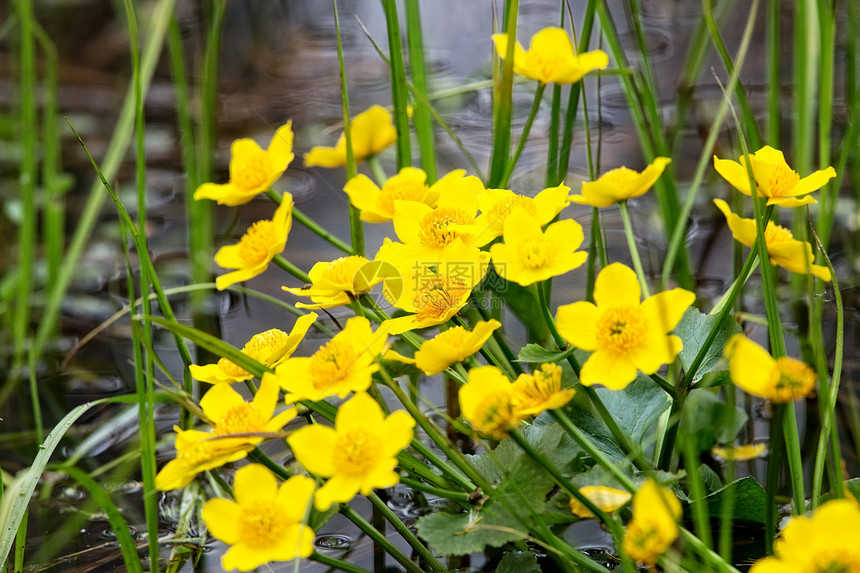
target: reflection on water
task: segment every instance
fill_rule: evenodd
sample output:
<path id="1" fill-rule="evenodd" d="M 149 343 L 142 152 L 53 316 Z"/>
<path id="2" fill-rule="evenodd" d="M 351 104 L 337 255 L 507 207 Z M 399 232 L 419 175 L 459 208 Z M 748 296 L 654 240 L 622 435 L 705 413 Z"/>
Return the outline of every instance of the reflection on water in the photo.
<path id="1" fill-rule="evenodd" d="M 256 1 L 229 3 L 222 46 L 217 180 L 226 179 L 230 142 L 241 136 L 267 141 L 274 127 L 292 118 L 298 157 L 315 144 L 332 144 L 340 129 L 341 111 L 337 53 L 330 3 L 313 0 Z M 97 157 L 103 154 L 120 107 L 128 75 L 126 28 L 108 0 L 69 0 L 42 5 L 37 16 L 60 47 L 60 104 Z M 189 283 L 184 217 L 184 183 L 170 67 L 163 61 L 146 101 L 150 247 L 165 288 Z M 80 487 L 50 472 L 42 480 L 51 495 L 34 500 L 27 555 L 46 565 L 33 571 L 120 571 L 123 565 L 109 524 Z M 492 7 L 489 1 L 437 0 L 421 3 L 431 90 L 446 89 L 490 78 Z M 79 349 L 64 373 L 42 364 L 36 376 L 44 381 L 43 403 L 49 427 L 73 406 L 97 398 L 133 391 L 128 321 L 123 317 Z M 63 308 L 63 335 L 54 347 L 61 354 L 127 303 L 125 266 L 115 214 L 108 208 L 97 227 Z M 113 460 L 110 483 L 138 542 L 145 543 L 145 530 L 134 458 L 126 453 L 138 429 L 135 411 L 113 406 L 90 411 L 72 429 L 62 455 L 76 455 L 79 442 L 96 433 L 99 443 L 89 443 L 80 467 L 93 469 Z M 375 103 L 390 104 L 389 72 L 358 24 L 358 18 L 384 50 L 387 39 L 379 1 L 355 0 L 339 5 L 353 114 Z M 661 84 L 661 114 L 673 118 L 677 96 L 675 83 L 697 22 L 700 3 L 682 0 L 656 0 L 642 3 L 648 51 Z M 642 166 L 642 158 L 627 104 L 614 77 L 587 80 L 592 143 L 600 148 L 598 172 L 622 165 Z M 292 192 L 298 208 L 346 240 L 348 234 L 343 170 L 304 169 L 297 158 L 277 187 Z M 481 166 L 488 164 L 491 147 L 492 100 L 489 88 L 434 102 Z M 220 316 L 224 340 L 238 346 L 263 329 L 291 325 L 293 316 L 255 298 L 222 293 L 212 296 L 212 311 Z M 703 298 L 717 297 L 727 289 L 729 238 L 717 238 L 706 208 L 695 211 L 689 235 Z M 336 516 L 318 533 L 317 550 L 371 570 L 395 566 L 343 516 Z M 689 177 L 721 93 L 710 76 L 701 78 L 691 104 L 690 122 L 681 129 L 681 153 L 673 165 L 682 180 Z M 550 110 L 541 109 L 512 185 L 517 192 L 533 195 L 542 188 Z M 637 231 L 647 270 L 656 275 L 662 262 L 662 231 L 649 196 L 633 204 L 640 222 Z M 218 244 L 234 242 L 249 223 L 271 215 L 271 204 L 264 198 L 238 209 L 218 209 Z M 72 230 L 93 173 L 74 140 L 63 134 L 63 164 L 77 182 L 68 200 Z M 304 269 L 340 254 L 295 223 L 284 256 Z M 557 0 L 522 2 L 519 33 L 522 39 L 560 20 Z M 31 462 L 35 436 L 27 433 L 0 442 L 5 470 L 13 473 Z M 388 505 L 409 524 L 442 501 L 430 499 L 424 508 L 409 489 L 399 486 L 386 494 Z M 186 46 L 196 63 L 204 31 L 194 2 L 179 2 L 179 19 Z M 579 524 L 566 532 L 567 539 L 597 557 L 612 549 L 605 532 Z M 29 392 L 23 386 L 0 413 L 8 427 L 31 428 Z M 763 113 L 763 61 L 754 49 L 744 77 L 754 110 Z M 587 176 L 586 139 L 581 124 L 575 135 L 568 185 L 575 187 Z M 457 147 L 442 130 L 437 134 L 440 172 L 468 165 Z M 180 493 L 168 492 L 160 499 L 163 535 L 170 535 L 179 521 Z M 625 258 L 626 249 L 616 211 L 604 214 L 611 258 Z M 283 298 L 281 284 L 298 284 L 275 269 L 251 281 L 252 288 Z M 555 280 L 558 299 L 569 300 L 583 291 L 584 277 L 574 273 Z M 517 134 L 531 105 L 533 86 L 521 84 L 516 88 Z M 223 547 L 209 542 L 195 571 L 217 571 Z M 155 347 L 176 376 L 181 365 L 167 334 Z M 634 48 L 636 43 L 618 2 L 609 2 L 626 47 Z M 745 14 L 726 15 L 726 43 L 736 46 Z M 133 164 L 127 163 L 121 171 L 119 189 L 131 209 Z M 368 252 L 372 254 L 392 228 L 384 226 L 367 227 Z M 157 410 L 158 431 L 168 433 L 178 414 L 174 407 Z M 572 205 L 569 211 L 589 232 L 591 209 Z M 312 332 L 297 354 L 310 353 L 320 341 Z M 484 556 L 459 561 L 463 569 L 483 567 Z M 11 172 L 14 158 L 0 154 L 0 174 Z M 58 556 L 44 542 L 69 538 Z M 366 499 L 359 498 L 352 504 L 365 515 L 372 514 Z M 381 157 L 388 174 L 395 171 L 391 150 Z M 522 342 L 522 330 L 511 322 L 508 334 Z M 188 317 L 187 302 L 177 298 L 178 315 Z M 302 571 L 325 571 L 325 567 L 305 562 Z M 760 437 L 766 426 L 759 418 L 752 437 Z M 578 22 L 585 2 L 571 3 Z M 167 442 L 159 461 L 173 457 Z M 332 309 L 338 320 L 348 316 L 346 309 Z M 391 534 L 399 548 L 410 551 L 396 534 Z M 442 403 L 443 390 L 429 390 Z M 278 460 L 290 462 L 287 451 Z"/>

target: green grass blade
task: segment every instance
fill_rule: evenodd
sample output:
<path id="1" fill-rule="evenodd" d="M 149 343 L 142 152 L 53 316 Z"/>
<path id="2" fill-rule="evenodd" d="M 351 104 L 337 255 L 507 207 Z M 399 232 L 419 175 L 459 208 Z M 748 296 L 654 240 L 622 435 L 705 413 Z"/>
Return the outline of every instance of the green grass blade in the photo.
<path id="1" fill-rule="evenodd" d="M 18 529 L 23 519 L 42 472 L 47 464 L 52 454 L 67 431 L 81 415 L 94 406 L 109 402 L 109 398 L 81 404 L 69 412 L 52 430 L 41 445 L 32 465 L 27 469 L 22 471 L 11 486 L 5 491 L 4 504 L 0 511 L 0 523 L 3 527 L 0 531 L 0 563 L 6 563 L 17 534 Z"/>
<path id="2" fill-rule="evenodd" d="M 418 0 L 406 0 L 405 6 L 407 26 L 407 36 L 410 70 L 413 84 L 415 89 L 425 96 L 428 92 L 428 85 L 426 73 L 423 46 L 423 39 Z M 430 111 L 425 104 L 419 101 L 414 107 L 413 120 L 421 154 L 421 165 L 427 176 L 427 184 L 435 182 L 437 175 L 433 122 Z"/>
<path id="3" fill-rule="evenodd" d="M 93 500 L 97 502 L 99 506 L 104 512 L 116 536 L 117 543 L 119 544 L 126 570 L 131 573 L 142 573 L 142 567 L 135 542 L 131 534 L 127 523 L 119 509 L 102 486 L 92 479 L 88 473 L 75 467 L 63 467 L 61 471 L 70 477 L 87 490 Z"/>
<path id="4" fill-rule="evenodd" d="M 782 117 L 781 94 L 781 69 L 783 56 L 780 44 L 781 35 L 780 31 L 781 5 L 781 0 L 768 0 L 767 40 L 768 94 L 768 143 L 773 146 L 781 147 Z"/>
<path id="5" fill-rule="evenodd" d="M 494 87 L 493 92 L 493 145 L 488 187 L 496 187 L 503 177 L 509 156 L 511 141 L 512 108 L 513 92 L 513 57 L 516 40 L 519 0 L 507 0 L 505 4 L 505 26 L 504 31 L 507 35 L 507 47 L 505 56 L 501 63 L 493 66 Z"/>
<path id="6" fill-rule="evenodd" d="M 406 72 L 403 58 L 399 19 L 395 0 L 382 0 L 382 5 L 386 20 L 392 88 L 392 98 L 394 109 L 394 122 L 397 134 L 396 148 L 397 152 L 397 171 L 411 165 L 411 153 L 406 82 Z"/>

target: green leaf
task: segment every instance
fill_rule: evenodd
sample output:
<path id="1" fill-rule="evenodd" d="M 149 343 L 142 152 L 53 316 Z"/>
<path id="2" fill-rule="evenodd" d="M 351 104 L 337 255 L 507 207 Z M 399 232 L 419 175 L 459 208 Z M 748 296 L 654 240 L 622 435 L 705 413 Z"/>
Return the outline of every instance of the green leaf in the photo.
<path id="1" fill-rule="evenodd" d="M 554 351 L 546 349 L 539 345 L 534 343 L 528 344 L 519 351 L 517 362 L 540 364 L 541 363 L 556 363 L 567 358 L 575 349 L 572 347 L 564 351 Z"/>
<path id="2" fill-rule="evenodd" d="M 685 370 L 690 367 L 708 335 L 717 323 L 718 317 L 701 313 L 698 309 L 691 307 L 685 313 L 673 332 L 682 339 L 683 345 L 679 357 Z M 741 332 L 739 325 L 731 320 L 727 320 L 725 325 L 721 328 L 707 352 L 691 383 L 701 379 L 703 375 L 715 370 L 725 370 L 725 365 L 722 361 L 722 351 L 726 343 L 731 336 Z"/>
<path id="3" fill-rule="evenodd" d="M 706 492 L 709 494 L 718 491 L 723 485 L 722 481 L 713 469 L 705 464 L 701 464 L 699 467 L 699 474 Z"/>
<path id="4" fill-rule="evenodd" d="M 647 431 L 670 405 L 670 398 L 646 375 L 639 373 L 636 379 L 623 390 L 617 391 L 601 388 L 597 389 L 597 393 L 620 427 L 631 438 L 633 443 L 642 443 Z"/>
<path id="5" fill-rule="evenodd" d="M 448 555 L 465 555 L 483 551 L 486 546 L 499 547 L 508 542 L 525 538 L 525 533 L 506 528 L 500 529 L 484 524 L 483 516 L 477 511 L 464 514 L 436 513 L 421 517 L 417 522 L 418 534 L 432 546 L 437 552 Z"/>
<path id="6" fill-rule="evenodd" d="M 506 554 L 500 562 L 495 573 L 540 573 L 541 570 L 537 563 L 537 559 L 534 553 L 515 551 Z"/>
<path id="7" fill-rule="evenodd" d="M 688 396 L 684 409 L 683 420 L 683 430 L 688 439 L 693 439 L 699 451 L 709 450 L 717 443 L 731 444 L 749 417 L 743 409 L 718 401 L 714 393 L 705 388 L 692 390 Z"/>
<path id="8" fill-rule="evenodd" d="M 723 498 L 727 495 L 734 497 L 732 520 L 750 521 L 764 524 L 767 510 L 766 493 L 759 483 L 751 475 L 735 481 L 704 498 L 707 502 L 709 515 L 716 520 L 722 516 Z"/>
<path id="9" fill-rule="evenodd" d="M 528 340 L 539 341 L 546 341 L 549 337 L 549 332 L 541 312 L 536 311 L 536 301 L 531 291 L 515 283 L 503 279 L 492 268 L 484 280 L 484 284 L 503 299 L 507 308 L 525 325 L 528 331 Z"/>

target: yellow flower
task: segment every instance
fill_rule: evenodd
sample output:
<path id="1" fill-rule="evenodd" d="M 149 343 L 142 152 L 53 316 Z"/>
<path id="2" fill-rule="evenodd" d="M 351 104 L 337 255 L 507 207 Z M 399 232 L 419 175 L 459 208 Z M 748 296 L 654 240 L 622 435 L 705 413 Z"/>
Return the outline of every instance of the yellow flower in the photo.
<path id="1" fill-rule="evenodd" d="M 207 199 L 216 200 L 218 204 L 234 206 L 246 203 L 260 193 L 267 191 L 275 181 L 279 179 L 294 158 L 293 147 L 293 134 L 290 121 L 278 129 L 272 138 L 267 150 L 262 150 L 256 142 L 247 138 L 235 140 L 231 147 L 231 158 L 229 168 L 230 175 L 229 182 L 225 184 L 204 183 L 198 187 L 194 194 L 194 200 Z"/>
<path id="2" fill-rule="evenodd" d="M 581 195 L 569 195 L 569 200 L 576 203 L 591 205 L 595 207 L 607 207 L 619 202 L 645 194 L 654 184 L 671 160 L 664 157 L 658 157 L 640 173 L 623 166 L 612 170 L 604 174 L 596 181 L 582 183 Z"/>
<path id="3" fill-rule="evenodd" d="M 207 419 L 211 421 L 213 427 L 211 433 L 194 430 L 181 430 L 177 427 L 176 449 L 177 457 L 166 464 L 156 477 L 156 488 L 164 490 L 185 487 L 199 473 L 245 457 L 250 450 L 265 438 L 246 434 L 270 433 L 281 430 L 296 414 L 295 408 L 290 408 L 275 416 L 275 409 L 278 401 L 279 389 L 276 381 L 263 381 L 252 402 L 248 402 L 228 384 L 215 385 L 201 398 L 200 405 Z"/>
<path id="4" fill-rule="evenodd" d="M 592 353 L 580 371 L 580 380 L 584 385 L 601 384 L 613 390 L 622 389 L 635 379 L 638 371 L 653 375 L 663 364 L 671 364 L 683 346 L 679 337 L 669 334 L 679 322 L 686 310 L 695 301 L 695 293 L 679 288 L 655 294 L 640 303 L 641 289 L 634 272 L 622 263 L 613 263 L 604 268 L 596 279 L 594 293 L 596 305 L 585 301 L 559 306 L 556 319 L 558 330 L 572 345 Z"/>
<path id="5" fill-rule="evenodd" d="M 385 272 L 394 268 L 379 261 L 371 261 L 361 256 L 355 256 L 342 257 L 330 262 L 317 262 L 308 273 L 313 284 L 300 288 L 282 287 L 283 290 L 299 296 L 309 296 L 314 304 L 296 303 L 296 307 L 309 309 L 326 308 L 350 304 L 350 295 L 356 296 L 370 291 L 377 284 L 383 281 L 386 277 Z"/>
<path id="6" fill-rule="evenodd" d="M 404 167 L 398 174 L 391 177 L 380 188 L 367 176 L 360 174 L 348 181 L 344 188 L 353 206 L 360 210 L 362 220 L 371 223 L 380 223 L 393 220 L 395 212 L 395 202 L 400 200 L 413 201 L 435 207 L 442 195 L 457 193 L 465 186 L 475 188 L 479 194 L 484 187 L 477 177 L 465 175 L 465 170 L 456 170 L 449 173 L 431 185 L 426 184 L 426 174 L 423 170 L 412 167 Z"/>
<path id="7" fill-rule="evenodd" d="M 403 279 L 403 288 L 398 299 L 388 301 L 411 314 L 384 321 L 381 328 L 385 328 L 386 332 L 393 335 L 416 329 L 439 325 L 448 321 L 465 306 L 474 287 L 482 280 L 488 269 L 487 258 L 477 262 L 466 258 L 456 258 L 451 262 L 439 264 L 436 271 L 429 266 L 412 263 L 411 267 L 401 268 Z"/>
<path id="8" fill-rule="evenodd" d="M 633 518 L 628 525 L 623 542 L 623 549 L 634 561 L 643 562 L 653 566 L 661 554 L 672 544 L 679 534 L 677 522 L 682 512 L 681 504 L 672 491 L 657 484 L 653 479 L 649 478 L 640 487 L 633 498 Z"/>
<path id="9" fill-rule="evenodd" d="M 764 233 L 767 250 L 771 263 L 782 267 L 792 272 L 803 274 L 812 274 L 825 281 L 831 281 L 831 275 L 828 268 L 820 265 L 813 264 L 814 259 L 810 243 L 794 239 L 791 231 L 769 220 Z M 723 213 L 734 238 L 745 246 L 752 247 L 756 238 L 756 224 L 754 219 L 743 218 L 731 211 L 727 203 L 720 199 L 714 199 L 714 203 Z"/>
<path id="10" fill-rule="evenodd" d="M 604 486 L 586 486 L 579 489 L 579 492 L 583 495 L 597 507 L 605 512 L 613 512 L 627 504 L 633 496 L 628 492 Z M 570 503 L 570 507 L 573 514 L 584 519 L 595 518 L 594 514 L 589 510 L 575 498 L 571 498 Z"/>
<path id="11" fill-rule="evenodd" d="M 215 261 L 220 267 L 238 270 L 216 277 L 216 285 L 219 291 L 233 284 L 258 276 L 265 271 L 270 261 L 284 250 L 291 226 L 293 201 L 290 193 L 284 193 L 283 198 L 272 219 L 258 221 L 248 228 L 238 244 L 221 247 L 215 256 Z"/>
<path id="12" fill-rule="evenodd" d="M 563 28 L 549 27 L 541 30 L 533 36 L 528 52 L 519 43 L 515 46 L 513 67 L 515 72 L 527 78 L 537 80 L 542 84 L 550 83 L 567 84 L 578 82 L 587 73 L 596 69 L 604 69 L 608 64 L 608 55 L 600 49 L 576 56 L 570 37 Z M 507 55 L 508 34 L 494 34 L 492 37 L 497 51 L 503 60 Z"/>
<path id="13" fill-rule="evenodd" d="M 387 332 L 382 327 L 373 332 L 369 321 L 363 317 L 353 317 L 347 321 L 345 328 L 310 357 L 292 357 L 277 367 L 274 374 L 264 373 L 263 380 L 271 378 L 277 380 L 282 388 L 287 392 L 286 401 L 290 403 L 301 400 L 317 401 L 332 395 L 344 398 L 351 392 L 362 392 L 370 386 L 372 374 L 378 370 L 376 358 L 383 350 L 387 341 Z"/>
<path id="14" fill-rule="evenodd" d="M 397 456 L 412 440 L 415 422 L 406 411 L 400 410 L 385 417 L 381 408 L 370 396 L 361 391 L 338 408 L 334 428 L 321 425 L 312 425 L 299 429 L 290 436 L 288 443 L 298 461 L 308 472 L 329 479 L 316 493 L 314 503 L 317 510 L 326 511 L 333 503 L 346 503 L 358 493 L 368 495 L 376 488 L 389 488 L 399 483 L 399 475 L 394 469 L 397 464 Z"/>
<path id="15" fill-rule="evenodd" d="M 782 357 L 775 359 L 763 348 L 742 334 L 736 334 L 729 341 L 723 350 L 728 360 L 730 377 L 735 384 L 747 393 L 779 403 L 789 402 L 808 395 L 814 390 L 817 377 L 813 369 L 804 363 L 791 357 Z"/>
<path id="16" fill-rule="evenodd" d="M 253 336 L 245 345 L 241 351 L 263 365 L 272 368 L 290 356 L 296 349 L 317 317 L 316 313 L 310 313 L 297 319 L 289 335 L 278 329 L 271 329 Z M 229 384 L 254 378 L 252 374 L 226 358 L 221 358 L 217 363 L 205 365 L 189 365 L 189 370 L 192 377 L 198 380 L 212 384 L 225 383 Z"/>
<path id="17" fill-rule="evenodd" d="M 534 197 L 525 196 L 506 189 L 486 189 L 477 197 L 478 207 L 481 212 L 476 218 L 472 227 L 458 227 L 455 229 L 474 235 L 473 243 L 481 248 L 503 234 L 505 222 L 509 214 L 518 208 L 522 208 L 538 222 L 541 227 L 547 224 L 569 204 L 567 196 L 570 188 L 562 183 L 558 187 L 547 188 L 541 191 Z"/>
<path id="18" fill-rule="evenodd" d="M 311 498 L 314 492 L 314 482 L 310 477 L 298 475 L 293 476 L 279 486 L 273 473 L 260 464 L 253 464 L 240 468 L 236 473 L 233 486 L 234 501 L 220 498 L 210 499 L 203 505 L 202 516 L 208 529 L 215 538 L 231 546 L 222 557 L 221 564 L 225 571 L 235 570 L 250 571 L 274 561 L 288 561 L 298 557 L 307 558 L 313 551 L 314 530 L 304 524 Z"/>
<path id="19" fill-rule="evenodd" d="M 829 573 L 855 573 L 860 570 L 860 507 L 855 499 L 849 498 L 828 501 L 819 507 L 811 517 L 803 516 L 794 517 L 781 533 L 781 537 L 774 543 L 774 555 L 758 561 L 750 568 L 750 573 Z"/>
<path id="20" fill-rule="evenodd" d="M 396 141 L 396 132 L 391 115 L 385 108 L 375 105 L 353 117 L 350 124 L 350 132 L 355 163 L 359 163 L 369 156 L 376 154 Z M 305 166 L 336 167 L 346 165 L 347 160 L 346 139 L 342 132 L 334 148 L 319 146 L 314 147 L 304 156 Z"/>
<path id="21" fill-rule="evenodd" d="M 716 447 L 712 448 L 711 453 L 715 456 L 727 460 L 743 461 L 758 458 L 767 453 L 767 445 L 763 442 L 759 443 L 727 447 Z"/>
<path id="22" fill-rule="evenodd" d="M 818 202 L 808 194 L 820 188 L 837 175 L 833 167 L 828 167 L 824 170 L 819 170 L 802 179 L 786 162 L 782 151 L 766 146 L 750 155 L 750 162 L 756 184 L 758 197 L 768 197 L 767 205 L 779 205 L 785 207 L 794 207 Z M 746 195 L 751 196 L 749 176 L 746 167 L 745 157 L 740 157 L 739 162 L 719 159 L 714 155 L 714 166 L 718 173 L 734 187 Z"/>
<path id="23" fill-rule="evenodd" d="M 470 369 L 467 383 L 459 388 L 459 403 L 463 418 L 467 420 L 475 431 L 495 439 L 501 439 L 507 436 L 509 431 L 517 427 L 523 417 L 515 408 L 515 400 L 514 387 L 502 372 L 495 365 Z"/>
<path id="24" fill-rule="evenodd" d="M 557 364 L 545 363 L 531 374 L 520 374 L 513 384 L 514 400 L 515 409 L 518 415 L 523 417 L 536 415 L 546 410 L 552 410 L 565 406 L 572 398 L 576 390 L 562 388 L 562 369 Z"/>
<path id="25" fill-rule="evenodd" d="M 386 352 L 386 357 L 409 363 L 413 363 L 428 376 L 438 374 L 453 364 L 464 360 L 481 349 L 483 345 L 492 335 L 493 331 L 502 326 L 499 321 L 492 319 L 488 321 L 479 321 L 471 332 L 460 326 L 455 326 L 443 331 L 432 339 L 423 342 L 419 350 L 415 352 L 414 359 L 404 357 L 392 351 Z"/>
<path id="26" fill-rule="evenodd" d="M 552 224 L 544 232 L 538 222 L 526 210 L 517 208 L 507 217 L 504 226 L 504 242 L 492 245 L 490 251 L 494 266 L 499 275 L 507 280 L 526 286 L 566 273 L 582 265 L 587 257 L 587 252 L 577 251 L 584 238 L 582 227 L 574 219 L 565 219 Z"/>
<path id="27" fill-rule="evenodd" d="M 476 177 L 467 177 L 450 185 L 447 192 L 441 193 L 435 207 L 415 201 L 395 201 L 393 221 L 394 229 L 400 243 L 386 239 L 376 255 L 375 259 L 389 261 L 396 266 L 412 267 L 416 261 L 431 265 L 451 261 L 487 261 L 489 256 L 481 252 L 473 234 L 478 229 L 475 225 L 478 207 L 477 196 L 484 191 L 483 185 Z"/>

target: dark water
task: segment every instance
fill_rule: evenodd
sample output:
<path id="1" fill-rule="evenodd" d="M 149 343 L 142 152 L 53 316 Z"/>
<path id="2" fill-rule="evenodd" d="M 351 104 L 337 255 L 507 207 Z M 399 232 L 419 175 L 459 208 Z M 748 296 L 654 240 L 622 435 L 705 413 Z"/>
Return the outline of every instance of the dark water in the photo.
<path id="1" fill-rule="evenodd" d="M 315 144 L 334 144 L 341 116 L 337 57 L 331 5 L 320 0 L 237 1 L 230 3 L 224 28 L 219 109 L 218 181 L 225 181 L 230 142 L 238 137 L 254 137 L 264 144 L 278 125 L 293 119 L 297 159 L 275 188 L 290 191 L 303 212 L 346 239 L 348 234 L 344 171 L 302 168 L 300 156 Z M 36 15 L 60 47 L 60 112 L 70 117 L 97 158 L 104 151 L 129 77 L 127 38 L 122 18 L 108 0 L 66 0 L 40 6 Z M 150 195 L 150 247 L 165 288 L 189 283 L 184 216 L 184 183 L 169 64 L 162 61 L 147 99 L 147 158 Z M 123 571 L 118 549 L 106 517 L 92 507 L 85 491 L 49 471 L 33 500 L 27 554 L 34 571 Z M 490 78 L 492 5 L 490 1 L 436 0 L 421 5 L 432 92 Z M 133 391 L 129 321 L 120 318 L 77 352 L 61 372 L 52 364 L 39 365 L 40 395 L 48 428 L 73 407 L 89 400 Z M 54 459 L 80 454 L 80 468 L 91 471 L 113 461 L 107 482 L 141 546 L 146 540 L 135 457 L 125 455 L 138 434 L 136 412 L 121 405 L 90 410 L 75 426 Z M 62 335 L 53 347 L 60 355 L 126 304 L 125 271 L 116 215 L 106 207 L 63 306 Z M 357 16 L 383 48 L 387 37 L 380 5 L 376 0 L 356 0 L 339 5 L 353 114 L 375 103 L 390 104 L 389 73 L 356 21 Z M 649 49 L 661 85 L 660 104 L 663 116 L 671 119 L 676 101 L 675 83 L 699 14 L 699 1 L 643 1 L 642 7 Z M 602 171 L 622 165 L 641 169 L 643 160 L 624 96 L 615 78 L 588 79 L 589 114 Z M 688 237 L 702 298 L 719 297 L 729 285 L 731 241 L 709 207 L 708 193 L 702 193 Z M 435 103 L 482 167 L 488 164 L 491 147 L 491 93 L 485 89 L 439 100 Z M 225 341 L 240 347 L 256 332 L 277 327 L 287 330 L 294 317 L 255 299 L 222 293 L 211 296 Z M 0 435 L 3 471 L 13 474 L 31 463 L 35 446 L 29 391 L 22 385 L 0 412 L 5 427 L 21 429 Z M 318 532 L 317 550 L 373 570 L 397 567 L 349 522 L 338 515 Z M 675 167 L 680 182 L 690 179 L 708 125 L 722 95 L 710 76 L 704 75 L 694 98 Z M 510 186 L 516 191 L 533 195 L 542 188 L 549 119 L 547 107 L 539 113 L 527 148 Z M 663 233 L 651 196 L 634 203 L 634 221 L 647 272 L 660 273 Z M 63 132 L 63 166 L 75 181 L 68 201 L 71 230 L 94 173 L 70 135 Z M 242 207 L 218 210 L 218 245 L 233 242 L 251 222 L 271 216 L 271 204 L 263 198 Z M 302 268 L 341 254 L 295 223 L 284 256 Z M 522 39 L 559 20 L 558 1 L 522 1 L 519 34 Z M 756 113 L 764 113 L 764 50 L 752 50 L 743 78 Z M 204 31 L 195 3 L 179 2 L 179 16 L 188 51 L 198 57 Z M 566 533 L 572 544 L 598 552 L 612 548 L 608 537 L 597 528 L 576 526 Z M 441 130 L 437 137 L 440 173 L 468 166 L 457 146 Z M 424 512 L 406 487 L 388 492 L 388 504 L 409 523 Z M 612 260 L 627 260 L 626 245 L 616 210 L 604 214 Z M 567 182 L 574 190 L 587 175 L 585 137 L 578 129 Z M 181 492 L 169 492 L 160 497 L 162 536 L 169 536 L 177 524 Z M 584 291 L 584 274 L 572 273 L 555 279 L 556 300 L 572 300 Z M 276 269 L 250 281 L 251 287 L 282 298 L 281 284 L 298 284 Z M 207 539 L 195 571 L 217 571 L 224 547 Z M 723 28 L 728 46 L 737 45 L 746 13 L 729 14 Z M 161 357 L 177 375 L 181 364 L 166 334 L 155 343 Z M 620 2 L 609 3 L 631 55 L 636 48 Z M 531 92 L 517 87 L 515 138 L 531 105 Z M 384 226 L 366 226 L 368 253 L 372 254 L 391 229 Z M 766 412 L 754 412 L 748 438 L 766 438 Z M 157 412 L 158 431 L 168 433 L 178 413 L 165 407 Z M 573 205 L 567 211 L 589 231 L 591 209 Z M 856 349 L 857 312 L 847 316 L 848 348 Z M 505 326 L 514 346 L 524 341 L 524 330 L 513 319 Z M 125 163 L 118 179 L 133 192 L 133 163 Z M 481 568 L 484 556 L 450 562 L 453 568 Z M 313 352 L 321 338 L 312 334 L 296 354 Z M 0 174 L 12 174 L 13 158 L 0 156 Z M 158 459 L 162 464 L 173 457 L 169 436 Z M 381 157 L 388 174 L 395 173 L 392 150 Z M 178 315 L 189 317 L 188 300 L 176 299 Z M 369 502 L 356 498 L 352 505 L 369 517 Z M 572 12 L 579 23 L 584 2 L 573 2 Z M 846 289 L 846 308 L 856 301 L 855 289 Z M 762 465 L 738 468 L 762 477 Z M 845 372 L 850 384 L 857 369 L 852 360 Z M 321 571 L 327 568 L 305 562 L 302 571 Z M 409 547 L 392 532 L 392 540 L 409 555 Z M 287 451 L 272 453 L 275 460 L 288 461 Z M 8 68 L 0 76 L 0 81 L 11 86 Z M 430 389 L 431 398 L 442 400 L 443 391 Z"/>

